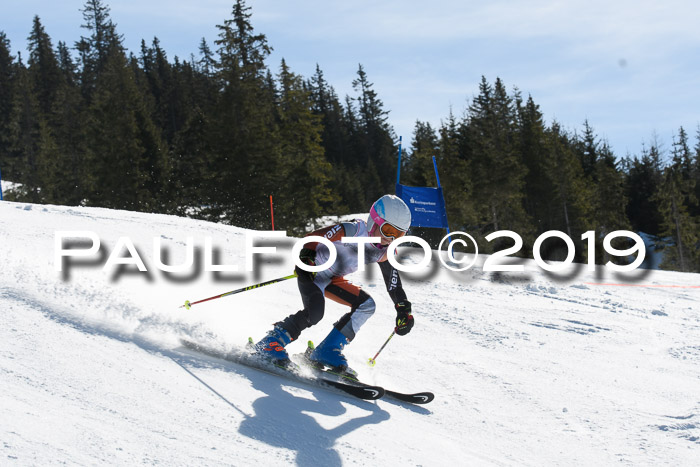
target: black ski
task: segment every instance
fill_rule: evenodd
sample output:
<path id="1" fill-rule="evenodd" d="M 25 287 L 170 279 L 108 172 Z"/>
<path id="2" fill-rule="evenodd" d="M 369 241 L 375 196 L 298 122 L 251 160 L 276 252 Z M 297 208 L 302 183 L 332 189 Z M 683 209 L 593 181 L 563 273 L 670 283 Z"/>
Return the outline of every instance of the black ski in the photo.
<path id="1" fill-rule="evenodd" d="M 432 401 L 435 397 L 432 392 L 422 392 L 410 394 L 408 393 L 404 393 L 388 390 L 385 389 L 385 397 L 393 398 L 401 401 L 410 403 L 415 404 L 426 404 Z"/>
<path id="2" fill-rule="evenodd" d="M 320 377 L 317 379 L 324 383 L 334 387 L 353 396 L 366 400 L 375 400 L 381 398 L 386 395 L 386 391 L 384 388 L 377 386 L 365 385 L 361 386 L 342 382 L 326 378 Z"/>
<path id="3" fill-rule="evenodd" d="M 434 400 L 435 395 L 431 392 L 404 393 L 384 388 L 384 398 L 390 398 L 413 404 L 427 404 Z M 344 375 L 327 369 L 321 370 L 315 367 L 311 367 L 318 373 L 331 375 L 337 378 L 341 378 L 344 383 L 347 384 L 357 385 L 359 387 L 374 387 L 355 378 L 349 375 Z"/>
<path id="4" fill-rule="evenodd" d="M 185 339 L 181 339 L 182 345 L 186 348 L 211 357 L 220 359 L 230 362 L 247 366 L 266 373 L 287 378 L 327 389 L 334 388 L 355 397 L 366 400 L 375 400 L 385 396 L 385 391 L 382 387 L 370 385 L 359 385 L 341 381 L 334 378 L 321 375 L 313 377 L 308 377 L 299 373 L 297 366 L 293 363 L 287 366 L 268 361 L 251 354 L 247 351 L 233 352 L 226 353 Z"/>
<path id="5" fill-rule="evenodd" d="M 295 354 L 296 360 L 306 367 L 311 368 L 317 375 L 328 375 L 345 384 L 351 384 L 360 387 L 376 387 L 360 381 L 355 375 L 349 373 L 343 373 L 326 368 L 319 367 L 315 363 L 310 361 L 308 357 L 310 353 L 314 348 L 313 342 L 309 340 L 307 351 L 303 354 Z M 431 392 L 407 393 L 384 389 L 384 398 L 390 398 L 413 404 L 427 404 L 434 400 L 435 395 Z"/>

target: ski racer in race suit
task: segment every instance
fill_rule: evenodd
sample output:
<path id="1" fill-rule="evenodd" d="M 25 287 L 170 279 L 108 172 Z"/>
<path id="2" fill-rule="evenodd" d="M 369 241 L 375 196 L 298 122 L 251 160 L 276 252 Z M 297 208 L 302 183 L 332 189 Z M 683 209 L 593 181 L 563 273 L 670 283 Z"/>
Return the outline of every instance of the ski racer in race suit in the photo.
<path id="1" fill-rule="evenodd" d="M 402 287 L 398 272 L 387 260 L 388 245 L 391 241 L 404 235 L 410 226 L 411 212 L 401 199 L 393 195 L 384 195 L 372 205 L 368 221 L 359 220 L 344 222 L 314 231 L 306 236 L 321 236 L 330 240 L 336 248 L 337 258 L 331 267 L 315 274 L 297 267 L 298 284 L 304 308 L 276 323 L 271 331 L 255 345 L 256 351 L 264 357 L 284 365 L 289 364 L 289 356 L 284 347 L 299 337 L 302 331 L 320 322 L 324 315 L 325 297 L 350 307 L 350 311 L 338 320 L 329 334 L 308 356 L 317 367 L 353 374 L 342 351 L 347 344 L 352 341 L 359 330 L 375 311 L 376 306 L 372 296 L 343 277 L 358 270 L 358 248 L 364 248 L 364 264 L 378 263 L 388 291 L 397 312 L 395 333 L 399 335 L 406 335 L 414 325 L 411 306 Z M 300 260 L 307 265 L 325 264 L 330 254 L 328 247 L 322 243 L 308 243 L 301 251 Z M 381 244 L 361 244 L 340 242 L 343 237 L 381 237 Z"/>

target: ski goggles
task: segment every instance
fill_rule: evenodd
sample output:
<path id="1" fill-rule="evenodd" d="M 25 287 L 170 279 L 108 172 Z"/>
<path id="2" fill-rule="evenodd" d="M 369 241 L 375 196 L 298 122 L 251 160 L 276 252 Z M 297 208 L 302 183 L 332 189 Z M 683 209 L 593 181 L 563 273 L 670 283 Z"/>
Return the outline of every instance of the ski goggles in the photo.
<path id="1" fill-rule="evenodd" d="M 380 216 L 379 216 L 373 206 L 370 210 L 370 215 L 372 219 L 375 224 L 375 228 L 378 228 L 381 235 L 388 239 L 394 240 L 401 237 L 406 234 L 406 230 L 401 229 L 388 222 Z"/>

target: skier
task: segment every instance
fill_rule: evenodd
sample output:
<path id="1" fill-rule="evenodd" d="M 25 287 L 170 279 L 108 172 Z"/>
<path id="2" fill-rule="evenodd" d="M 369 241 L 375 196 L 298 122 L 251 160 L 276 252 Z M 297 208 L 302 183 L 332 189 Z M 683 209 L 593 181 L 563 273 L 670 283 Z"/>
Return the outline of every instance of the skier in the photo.
<path id="1" fill-rule="evenodd" d="M 321 236 L 330 239 L 337 251 L 336 262 L 328 269 L 313 274 L 297 267 L 298 285 L 305 308 L 276 323 L 271 331 L 255 345 L 256 352 L 268 359 L 284 365 L 290 362 L 285 346 L 298 338 L 302 331 L 318 323 L 323 318 L 325 305 L 324 295 L 332 300 L 350 307 L 350 311 L 339 319 L 328 336 L 307 356 L 315 366 L 356 376 L 356 372 L 349 368 L 343 350 L 375 310 L 375 301 L 363 290 L 343 277 L 358 270 L 358 247 L 364 247 L 365 263 L 379 263 L 388 292 L 397 312 L 395 333 L 402 336 L 409 333 L 414 324 L 411 306 L 402 287 L 398 272 L 387 260 L 388 245 L 394 240 L 404 235 L 410 226 L 411 214 L 406 204 L 399 198 L 393 195 L 384 195 L 372 205 L 367 222 L 358 219 L 352 222 L 344 222 L 317 230 L 307 235 Z M 307 243 L 300 253 L 301 262 L 308 265 L 324 264 L 329 258 L 329 248 L 321 243 Z M 381 237 L 381 242 L 377 244 L 362 244 L 341 242 L 342 237 Z"/>

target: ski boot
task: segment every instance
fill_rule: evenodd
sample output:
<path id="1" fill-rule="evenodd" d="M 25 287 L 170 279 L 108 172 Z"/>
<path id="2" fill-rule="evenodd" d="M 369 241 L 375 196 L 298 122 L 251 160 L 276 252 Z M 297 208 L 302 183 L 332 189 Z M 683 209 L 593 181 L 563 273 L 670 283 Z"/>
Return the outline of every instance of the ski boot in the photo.
<path id="1" fill-rule="evenodd" d="M 255 353 L 277 365 L 288 366 L 291 362 L 288 354 L 284 347 L 293 340 L 286 330 L 276 325 L 273 329 L 268 332 L 266 336 L 253 346 Z"/>
<path id="2" fill-rule="evenodd" d="M 343 348 L 348 344 L 348 338 L 334 327 L 327 337 L 318 346 L 314 348 L 311 342 L 307 350 L 306 356 L 313 366 L 321 370 L 327 370 L 353 379 L 357 379 L 357 372 L 348 367 L 348 361 L 342 353 Z"/>

